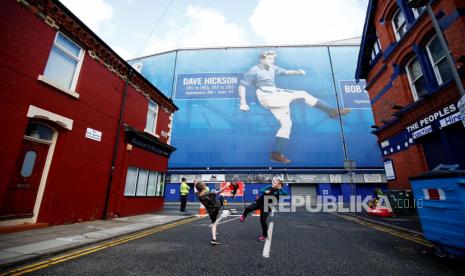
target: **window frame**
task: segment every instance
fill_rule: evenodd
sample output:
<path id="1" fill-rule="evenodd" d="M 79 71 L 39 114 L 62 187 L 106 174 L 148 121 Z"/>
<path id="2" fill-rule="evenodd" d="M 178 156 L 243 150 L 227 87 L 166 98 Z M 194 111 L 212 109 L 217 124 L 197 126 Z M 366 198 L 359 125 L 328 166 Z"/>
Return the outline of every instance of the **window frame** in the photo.
<path id="1" fill-rule="evenodd" d="M 147 112 L 146 125 L 144 131 L 149 133 L 159 138 L 160 137 L 156 134 L 157 126 L 159 111 L 159 104 L 153 100 L 152 99 L 148 99 L 148 108 Z M 153 129 L 152 131 L 149 127 L 148 129 L 149 116 L 151 111 L 150 106 L 151 102 L 152 103 L 156 106 L 154 113 L 155 113 L 153 127 L 152 125 Z"/>
<path id="2" fill-rule="evenodd" d="M 444 82 L 444 80 L 443 80 L 440 72 L 437 65 L 438 64 L 444 60 L 447 59 L 447 56 L 443 48 L 443 56 L 436 62 L 434 62 L 432 54 L 430 48 L 431 43 L 432 45 L 433 40 L 438 39 L 439 39 L 436 34 L 426 43 L 425 48 L 427 52 L 428 58 L 428 59 L 433 70 L 437 82 L 439 86 L 443 84 Z"/>
<path id="3" fill-rule="evenodd" d="M 75 92 L 81 69 L 85 54 L 85 49 L 65 34 L 61 32 L 57 32 L 54 39 L 47 61 L 46 67 L 44 69 L 43 77 L 39 76 L 39 80 L 42 80 L 66 92 L 76 93 Z M 59 50 L 61 54 L 63 54 L 77 62 L 74 73 L 72 77 L 71 84 L 69 88 L 65 87 L 58 83 L 54 80 L 45 75 L 45 71 L 47 67 L 48 63 L 50 59 L 50 56 L 54 47 L 55 47 Z M 61 35 L 67 40 L 74 45 L 79 48 L 79 53 L 77 57 L 73 54 L 57 43 L 57 38 Z"/>
<path id="4" fill-rule="evenodd" d="M 424 74 L 423 70 L 421 70 L 422 74 L 414 80 L 412 80 L 411 73 L 410 69 L 409 68 L 412 63 L 416 60 L 419 64 L 420 62 L 420 60 L 415 56 L 413 56 L 405 65 L 406 74 L 408 79 L 411 91 L 415 102 L 419 100 L 421 98 L 420 97 L 417 90 L 415 86 L 415 82 L 419 80 L 421 77 L 426 78 L 425 74 Z"/>
<path id="5" fill-rule="evenodd" d="M 412 8 L 412 11 L 415 19 L 418 19 L 425 11 L 426 13 L 426 7 L 422 7 L 418 8 Z"/>
<path id="6" fill-rule="evenodd" d="M 396 41 L 400 41 L 404 36 L 407 31 L 407 21 L 406 17 L 402 12 L 400 8 L 397 8 L 397 9 L 394 13 L 391 19 L 391 24 L 393 28 L 396 39 Z M 398 27 L 396 27 L 396 23 L 395 25 L 394 20 L 397 17 L 395 16 L 399 16 L 402 15 L 404 19 L 404 20 L 403 24 Z M 406 28 L 405 29 L 404 35 L 400 36 L 399 30 L 402 28 Z"/>
<path id="7" fill-rule="evenodd" d="M 381 52 L 380 42 L 378 37 L 375 42 L 373 44 L 372 50 L 370 56 L 370 63 L 372 63 Z"/>
<path id="8" fill-rule="evenodd" d="M 124 189 L 124 193 L 123 193 L 125 197 L 136 197 L 140 198 L 153 197 L 164 197 L 164 191 L 166 173 L 161 172 L 132 166 L 128 166 L 126 172 L 126 176 Z M 128 182 L 128 178 L 129 172 L 132 168 L 136 170 L 136 177 L 132 180 L 136 183 L 129 182 L 133 188 L 133 193 L 126 193 Z M 143 195 L 138 192 L 141 187 L 139 181 L 140 177 L 140 173 L 144 171 L 148 173 L 144 183 L 145 187 L 144 189 L 145 193 Z M 155 174 L 155 183 L 153 188 L 154 194 L 148 194 L 149 189 L 150 177 L 153 174 Z M 161 188 L 159 187 L 164 186 Z"/>

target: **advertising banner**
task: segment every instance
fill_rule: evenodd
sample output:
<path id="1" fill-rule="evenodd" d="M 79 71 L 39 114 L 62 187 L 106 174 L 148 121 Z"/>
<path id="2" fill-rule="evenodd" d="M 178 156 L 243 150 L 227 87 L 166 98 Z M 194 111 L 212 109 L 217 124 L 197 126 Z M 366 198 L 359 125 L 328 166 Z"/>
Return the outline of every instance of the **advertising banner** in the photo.
<path id="1" fill-rule="evenodd" d="M 382 168 L 383 164 L 375 136 L 371 134 L 370 126 L 374 124 L 364 80 L 356 84 L 354 77 L 359 47 L 281 47 L 184 50 L 147 57 L 134 61 L 143 63 L 142 74 L 167 96 L 173 99 L 179 110 L 174 114 L 171 143 L 177 149 L 170 158 L 169 168 L 205 168 L 307 168 L 311 167 L 328 168 L 342 168 L 346 159 L 356 160 L 357 167 Z"/>
<path id="2" fill-rule="evenodd" d="M 231 197 L 233 196 L 232 191 L 230 187 L 231 182 L 222 182 L 221 185 L 221 189 L 225 187 L 225 190 L 220 194 L 227 197 Z M 235 196 L 244 196 L 244 183 L 242 182 L 236 182 L 239 186 L 239 188 L 238 188 Z"/>

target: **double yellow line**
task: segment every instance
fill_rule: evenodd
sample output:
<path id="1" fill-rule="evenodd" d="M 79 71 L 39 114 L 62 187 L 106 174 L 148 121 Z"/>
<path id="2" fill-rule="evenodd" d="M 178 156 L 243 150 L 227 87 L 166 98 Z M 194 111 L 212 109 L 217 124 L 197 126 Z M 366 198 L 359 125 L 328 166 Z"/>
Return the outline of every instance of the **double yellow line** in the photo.
<path id="1" fill-rule="evenodd" d="M 159 232 L 181 225 L 189 223 L 199 219 L 199 217 L 193 217 L 163 225 L 147 230 L 128 235 L 121 238 L 102 243 L 92 247 L 90 247 L 57 257 L 48 259 L 44 261 L 21 267 L 14 269 L 0 275 L 20 275 L 38 270 L 45 268 L 70 260 L 90 254 L 98 251 L 118 245 L 124 243 L 137 239 Z"/>
<path id="2" fill-rule="evenodd" d="M 433 244 L 422 238 L 414 235 L 405 233 L 389 228 L 381 226 L 378 224 L 372 223 L 362 219 L 360 219 L 350 215 L 346 215 L 338 214 L 335 213 L 333 214 L 344 219 L 355 222 L 359 224 L 364 225 L 377 230 L 408 240 L 412 241 L 419 244 L 429 247 L 433 247 Z"/>

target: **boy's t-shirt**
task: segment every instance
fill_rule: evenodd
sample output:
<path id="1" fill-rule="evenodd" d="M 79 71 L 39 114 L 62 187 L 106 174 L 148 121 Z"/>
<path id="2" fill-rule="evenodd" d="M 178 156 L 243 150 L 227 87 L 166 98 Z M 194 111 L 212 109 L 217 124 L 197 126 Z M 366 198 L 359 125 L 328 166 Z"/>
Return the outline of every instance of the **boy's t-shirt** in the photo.
<path id="1" fill-rule="evenodd" d="M 216 201 L 216 196 L 215 192 L 208 192 L 201 196 L 198 195 L 197 197 L 200 202 L 204 205 L 207 210 L 221 207 L 220 204 L 220 203 L 217 199 Z"/>
<path id="2" fill-rule="evenodd" d="M 220 201 L 216 199 L 216 193 L 212 191 L 213 192 L 208 192 L 203 195 L 197 195 L 198 200 L 204 205 L 213 223 L 215 221 L 221 207 L 221 203 Z"/>
<path id="3" fill-rule="evenodd" d="M 263 205 L 264 205 L 264 200 L 265 196 L 274 197 L 276 202 L 279 202 L 279 196 L 282 195 L 288 195 L 288 194 L 285 190 L 281 189 L 273 189 L 271 185 L 261 189 L 260 192 L 263 193 L 256 201 L 258 204 Z M 271 191 L 270 192 L 269 194 L 264 193 L 267 191 Z"/>

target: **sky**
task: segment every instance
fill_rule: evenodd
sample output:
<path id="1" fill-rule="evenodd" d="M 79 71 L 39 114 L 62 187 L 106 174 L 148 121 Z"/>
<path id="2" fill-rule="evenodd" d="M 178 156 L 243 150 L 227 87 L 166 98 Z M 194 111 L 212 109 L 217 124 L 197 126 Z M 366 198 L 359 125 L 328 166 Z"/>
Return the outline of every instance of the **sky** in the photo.
<path id="1" fill-rule="evenodd" d="M 77 16 L 114 50 L 126 60 L 184 47 L 227 46 L 267 44 L 303 44 L 330 41 L 361 36 L 362 34 L 368 0 L 59 0 Z"/>

